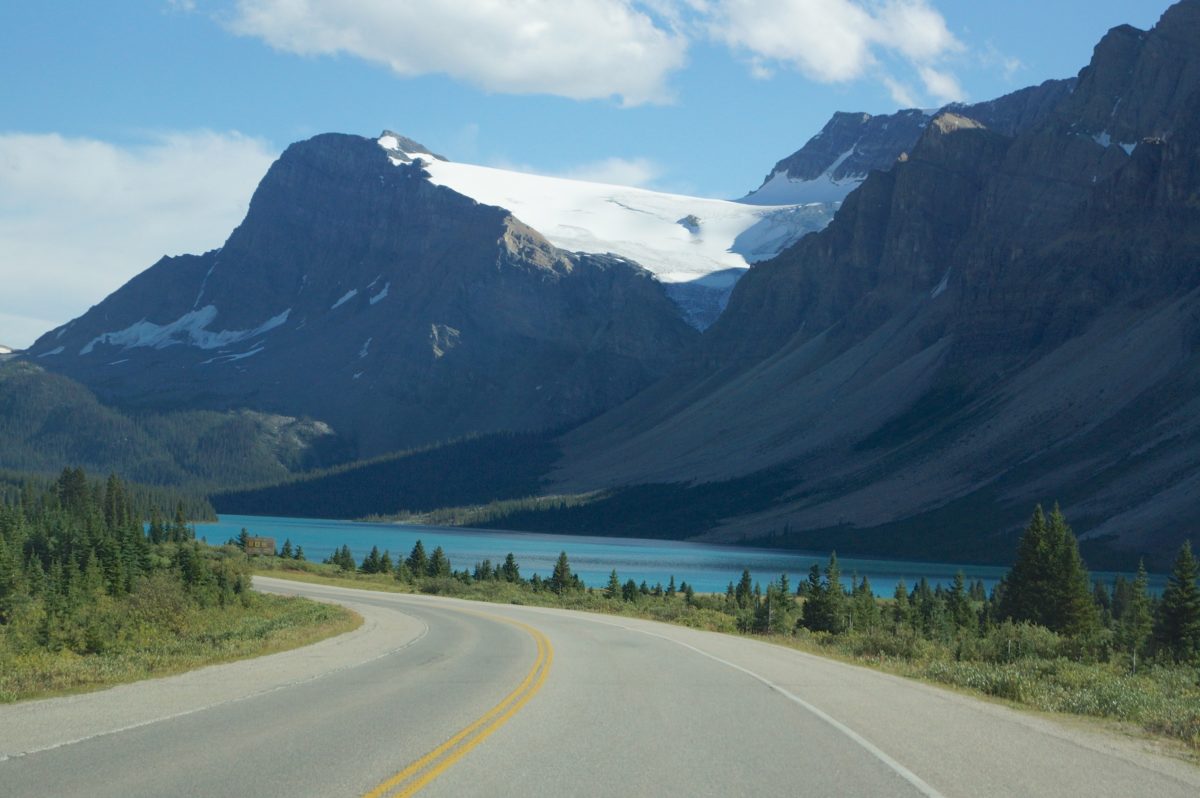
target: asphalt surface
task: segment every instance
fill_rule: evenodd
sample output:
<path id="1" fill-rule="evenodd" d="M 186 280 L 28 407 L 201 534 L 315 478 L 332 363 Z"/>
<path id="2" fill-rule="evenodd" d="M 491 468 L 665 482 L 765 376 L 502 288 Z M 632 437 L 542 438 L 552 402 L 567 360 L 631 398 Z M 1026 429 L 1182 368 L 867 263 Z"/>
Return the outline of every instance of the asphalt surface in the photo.
<path id="1" fill-rule="evenodd" d="M 0 796 L 311 796 L 402 795 L 727 796 L 777 794 L 828 796 L 1200 796 L 1200 768 L 1156 752 L 1152 744 L 1076 722 L 1036 716 L 903 679 L 750 640 L 617 617 L 351 590 L 258 578 L 260 588 L 346 603 L 367 618 L 362 630 L 305 649 L 90 694 L 0 707 Z"/>

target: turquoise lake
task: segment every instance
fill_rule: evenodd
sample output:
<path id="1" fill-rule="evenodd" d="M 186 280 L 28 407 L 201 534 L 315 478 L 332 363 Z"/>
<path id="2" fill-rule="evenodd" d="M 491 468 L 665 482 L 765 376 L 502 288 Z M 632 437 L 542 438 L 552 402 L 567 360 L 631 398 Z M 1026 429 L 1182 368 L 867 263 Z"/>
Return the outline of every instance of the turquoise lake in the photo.
<path id="1" fill-rule="evenodd" d="M 222 515 L 217 523 L 196 524 L 196 535 L 216 545 L 236 536 L 243 527 L 252 535 L 274 537 L 278 547 L 287 539 L 304 548 L 306 559 L 320 562 L 345 543 L 359 562 L 375 546 L 390 551 L 393 558 L 406 556 L 419 538 L 428 552 L 441 545 L 456 570 L 471 569 L 484 559 L 499 563 L 512 551 L 526 579 L 537 573 L 547 578 L 560 552 L 566 551 L 572 568 L 588 586 L 599 587 L 607 583 L 610 571 L 616 569 L 622 582 L 628 579 L 666 585 L 670 577 L 690 583 L 698 592 L 723 592 L 731 581 L 736 582 L 745 568 L 763 585 L 787 572 L 794 590 L 813 564 L 826 565 L 829 552 L 807 552 L 628 538 L 596 537 L 278 517 Z M 969 580 L 981 579 L 989 590 L 1007 571 L 1004 567 L 839 557 L 845 586 L 853 575 L 866 576 L 877 595 L 891 597 L 897 581 L 903 579 L 910 589 L 921 577 L 948 586 L 961 569 Z M 1162 577 L 1151 576 L 1151 587 L 1161 591 Z M 1111 582 L 1114 574 L 1094 573 L 1093 578 Z"/>

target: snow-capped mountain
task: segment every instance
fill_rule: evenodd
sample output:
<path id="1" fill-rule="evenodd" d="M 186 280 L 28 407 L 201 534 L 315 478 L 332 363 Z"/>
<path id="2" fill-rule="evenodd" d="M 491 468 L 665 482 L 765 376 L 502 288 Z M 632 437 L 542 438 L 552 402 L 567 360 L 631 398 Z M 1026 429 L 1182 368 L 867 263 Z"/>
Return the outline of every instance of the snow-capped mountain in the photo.
<path id="1" fill-rule="evenodd" d="M 432 184 L 449 188 L 480 203 L 504 208 L 562 250 L 627 258 L 655 275 L 684 311 L 689 322 L 703 330 L 716 318 L 735 282 L 751 264 L 773 257 L 805 234 L 826 227 L 834 211 L 828 204 L 812 203 L 751 204 L 657 192 L 639 188 L 553 177 L 448 161 L 396 133 L 385 131 L 377 140 L 395 166 L 419 162 Z"/>
<path id="2" fill-rule="evenodd" d="M 887 170 L 913 149 L 932 118 L 944 110 L 979 122 L 988 128 L 1011 136 L 1034 122 L 1074 86 L 1075 80 L 1051 80 L 1039 86 L 1023 89 L 995 100 L 971 105 L 951 104 L 939 109 L 908 109 L 885 115 L 843 112 L 835 113 L 827 124 L 798 151 L 778 162 L 759 187 L 739 202 L 768 206 L 823 203 L 832 211 L 875 170 Z"/>
<path id="3" fill-rule="evenodd" d="M 659 376 L 697 335 L 651 273 L 621 257 L 564 252 L 503 208 L 479 203 L 431 180 L 422 165 L 437 159 L 421 146 L 393 138 L 422 160 L 406 164 L 369 138 L 328 133 L 291 146 L 270 169 L 256 191 L 245 219 L 218 251 L 162 259 L 81 317 L 39 338 L 27 355 L 37 364 L 80 380 L 113 405 L 151 410 L 244 408 L 327 422 L 362 456 L 478 432 L 537 429 L 563 425 L 611 407 Z"/>

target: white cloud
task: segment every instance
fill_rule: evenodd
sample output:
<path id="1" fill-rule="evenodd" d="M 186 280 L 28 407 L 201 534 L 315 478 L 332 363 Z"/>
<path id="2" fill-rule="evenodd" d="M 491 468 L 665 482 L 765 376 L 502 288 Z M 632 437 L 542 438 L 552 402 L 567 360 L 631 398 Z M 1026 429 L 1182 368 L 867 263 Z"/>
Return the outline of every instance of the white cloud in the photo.
<path id="1" fill-rule="evenodd" d="M 576 99 L 599 99 L 619 96 L 626 105 L 669 101 L 668 75 L 684 65 L 688 41 L 658 9 L 670 6 L 640 6 L 631 0 L 537 0 L 433 2 L 418 0 L 239 0 L 230 28 L 238 34 L 259 37 L 278 50 L 305 55 L 348 54 L 387 66 L 401 76 L 443 73 L 493 92 L 551 94 Z"/>
<path id="2" fill-rule="evenodd" d="M 277 153 L 265 142 L 235 133 L 195 132 L 156 135 L 139 145 L 124 147 L 93 139 L 46 134 L 0 133 L 0 343 L 25 347 L 39 334 L 80 314 L 165 254 L 198 253 L 220 246 L 245 213 L 252 192 Z"/>
<path id="3" fill-rule="evenodd" d="M 929 66 L 920 66 L 918 71 L 927 93 L 942 105 L 963 100 L 967 95 L 955 77 L 949 73 Z"/>
<path id="4" fill-rule="evenodd" d="M 817 82 L 842 83 L 872 76 L 884 84 L 899 103 L 910 106 L 918 104 L 910 87 L 893 75 L 883 66 L 882 59 L 900 60 L 916 71 L 927 93 L 940 102 L 963 99 L 964 94 L 955 77 L 939 64 L 947 57 L 963 50 L 963 45 L 949 30 L 942 15 L 924 0 L 715 0 L 705 6 L 709 36 L 748 56 L 752 72 L 757 77 L 769 74 L 771 63 L 792 67 Z"/>
<path id="5" fill-rule="evenodd" d="M 629 159 L 617 157 L 612 157 L 597 161 L 578 165 L 557 174 L 557 176 L 586 181 L 636 187 L 648 187 L 662 176 L 661 166 L 646 158 L 637 158 Z"/>

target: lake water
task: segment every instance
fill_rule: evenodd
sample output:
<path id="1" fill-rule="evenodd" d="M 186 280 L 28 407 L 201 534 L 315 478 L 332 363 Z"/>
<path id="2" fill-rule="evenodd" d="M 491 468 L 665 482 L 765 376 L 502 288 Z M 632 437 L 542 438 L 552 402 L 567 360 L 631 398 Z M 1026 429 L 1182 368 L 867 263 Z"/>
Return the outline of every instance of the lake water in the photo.
<path id="1" fill-rule="evenodd" d="M 286 538 L 303 547 L 307 560 L 320 561 L 345 544 L 359 561 L 375 546 L 390 551 L 393 559 L 406 556 L 419 538 L 428 552 L 441 545 L 456 570 L 471 569 L 485 558 L 499 564 L 512 551 L 526 579 L 536 573 L 548 578 L 561 551 L 566 551 L 572 568 L 589 587 L 605 586 L 611 570 L 616 569 L 622 582 L 630 578 L 653 586 L 657 581 L 666 586 L 670 577 L 690 583 L 697 592 L 722 592 L 747 569 L 763 586 L 787 572 L 793 589 L 806 578 L 812 564 L 826 565 L 829 552 L 804 552 L 645 539 L 555 535 L 535 533 L 275 517 L 224 515 L 215 523 L 196 525 L 196 535 L 216 545 L 236 536 L 243 527 L 252 535 L 274 537 L 279 548 Z M 900 578 L 911 588 L 922 577 L 949 586 L 960 569 L 969 581 L 981 578 L 989 591 L 1007 570 L 1003 567 L 838 557 L 846 587 L 852 575 L 867 576 L 877 595 L 890 597 Z M 1161 590 L 1162 578 L 1151 576 L 1152 587 Z M 1092 577 L 1110 582 L 1114 575 L 1096 573 Z"/>

